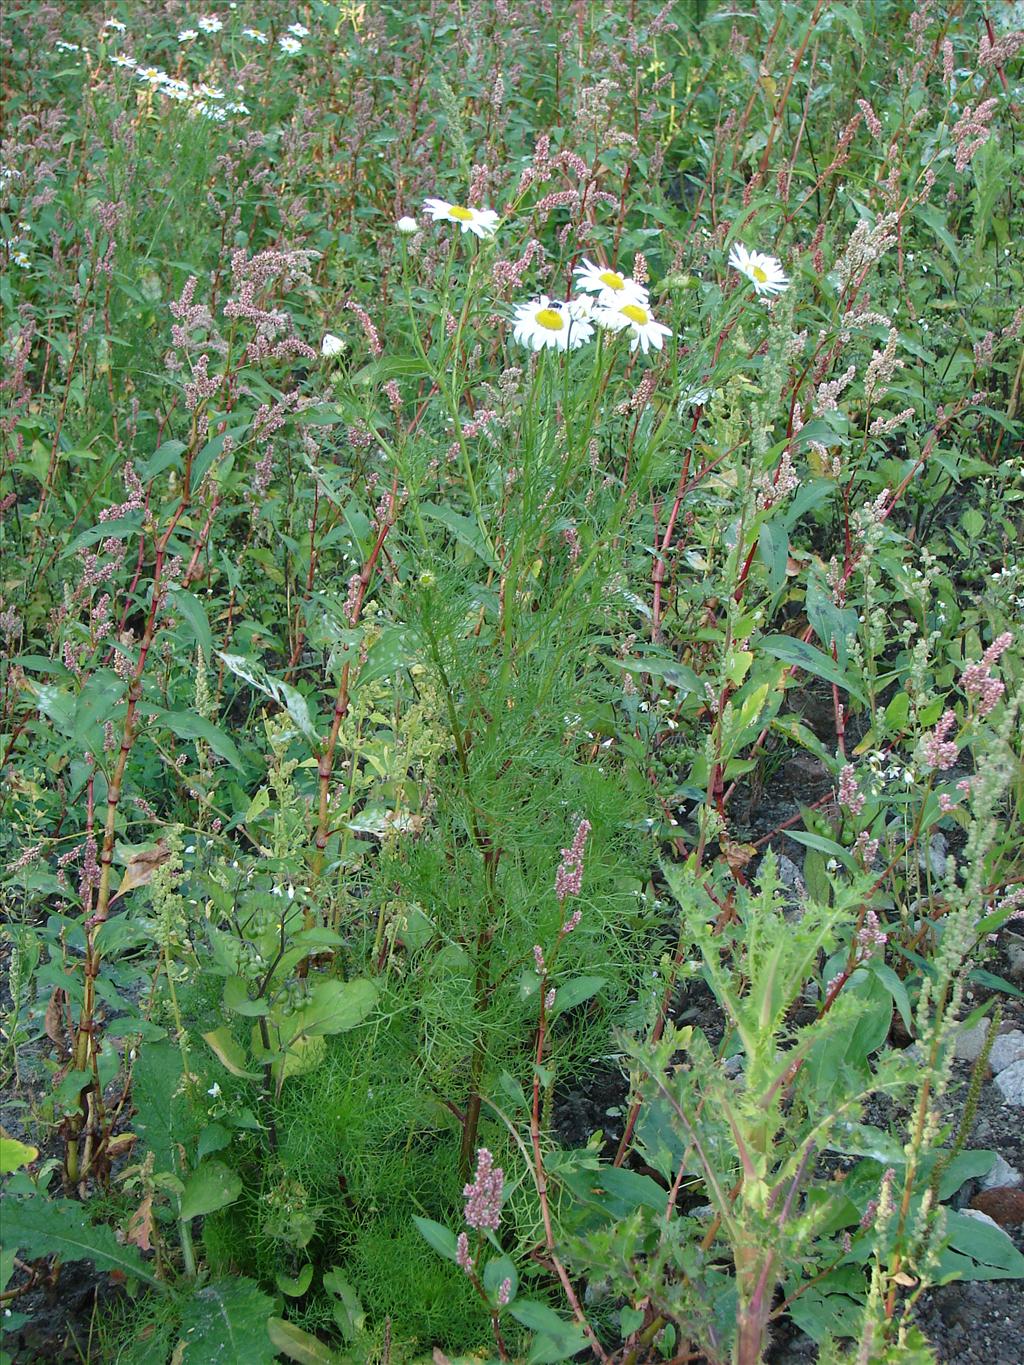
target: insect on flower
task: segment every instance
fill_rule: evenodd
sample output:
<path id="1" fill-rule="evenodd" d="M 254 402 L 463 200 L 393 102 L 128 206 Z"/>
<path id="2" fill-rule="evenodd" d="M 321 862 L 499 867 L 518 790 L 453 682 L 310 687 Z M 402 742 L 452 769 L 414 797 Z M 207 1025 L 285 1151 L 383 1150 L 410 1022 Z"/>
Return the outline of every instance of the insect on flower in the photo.
<path id="1" fill-rule="evenodd" d="M 748 252 L 743 243 L 737 242 L 732 245 L 728 260 L 729 265 L 747 277 L 754 285 L 756 294 L 779 294 L 789 287 L 790 281 L 784 272 L 780 261 L 775 257 L 758 252 Z"/>
<path id="2" fill-rule="evenodd" d="M 613 308 L 628 301 L 646 306 L 649 296 L 648 290 L 634 279 L 609 268 L 598 265 L 585 258 L 574 272 L 579 288 L 598 296 L 598 303 L 604 307 Z"/>
<path id="3" fill-rule="evenodd" d="M 569 307 L 542 294 L 537 298 L 516 306 L 514 313 L 514 339 L 535 352 L 548 347 L 560 351 L 575 350 L 590 340 L 593 334 L 593 325 L 583 318 L 575 317 Z"/>
<path id="4" fill-rule="evenodd" d="M 424 201 L 424 207 L 430 214 L 434 221 L 449 221 L 459 225 L 463 234 L 470 231 L 480 239 L 488 238 L 494 235 L 499 219 L 495 210 L 470 208 L 454 204 L 438 199 L 431 198 Z"/>

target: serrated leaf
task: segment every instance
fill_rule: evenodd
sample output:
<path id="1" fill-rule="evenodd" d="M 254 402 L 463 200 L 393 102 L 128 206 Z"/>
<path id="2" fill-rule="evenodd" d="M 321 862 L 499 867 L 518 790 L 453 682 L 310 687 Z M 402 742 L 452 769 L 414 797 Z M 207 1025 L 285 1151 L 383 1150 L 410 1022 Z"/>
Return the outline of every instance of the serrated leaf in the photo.
<path id="1" fill-rule="evenodd" d="M 195 1292 L 184 1309 L 181 1328 L 183 1348 L 180 1358 L 182 1365 L 271 1365 L 276 1360 L 276 1351 L 268 1331 L 268 1318 L 274 1306 L 274 1301 L 246 1277 L 214 1281 Z"/>
<path id="2" fill-rule="evenodd" d="M 88 1260 L 100 1270 L 121 1272 L 125 1276 L 137 1278 L 158 1289 L 166 1287 L 148 1269 L 135 1248 L 118 1244 L 112 1228 L 102 1225 L 94 1226 L 89 1223 L 84 1205 L 71 1200 L 51 1200 L 41 1196 L 23 1200 L 9 1196 L 0 1201 L 0 1224 L 6 1246 L 15 1248 L 30 1258 L 55 1255 L 66 1261 Z"/>

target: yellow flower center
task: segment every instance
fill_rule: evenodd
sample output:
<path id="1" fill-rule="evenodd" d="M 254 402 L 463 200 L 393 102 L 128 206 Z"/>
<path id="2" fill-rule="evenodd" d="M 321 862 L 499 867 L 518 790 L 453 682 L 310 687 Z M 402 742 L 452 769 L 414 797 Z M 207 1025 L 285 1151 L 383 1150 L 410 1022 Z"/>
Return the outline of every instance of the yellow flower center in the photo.
<path id="1" fill-rule="evenodd" d="M 768 278 L 767 274 L 763 268 L 756 265 L 752 267 L 752 273 L 755 280 L 760 283 L 765 283 Z"/>
<path id="2" fill-rule="evenodd" d="M 634 304 L 626 304 L 621 309 L 622 314 L 638 326 L 645 326 L 649 320 L 649 316 L 646 310 L 641 306 Z"/>
<path id="3" fill-rule="evenodd" d="M 535 316 L 536 323 L 547 330 L 556 331 L 562 330 L 565 324 L 562 314 L 557 310 L 550 308 L 543 308 L 538 311 Z"/>
<path id="4" fill-rule="evenodd" d="M 452 205 L 449 209 L 449 216 L 461 222 L 467 222 L 472 221 L 474 215 L 471 209 L 456 205 Z"/>
<path id="5" fill-rule="evenodd" d="M 623 277 L 619 273 L 612 271 L 601 271 L 598 277 L 605 286 L 613 290 L 620 291 L 626 286 Z"/>

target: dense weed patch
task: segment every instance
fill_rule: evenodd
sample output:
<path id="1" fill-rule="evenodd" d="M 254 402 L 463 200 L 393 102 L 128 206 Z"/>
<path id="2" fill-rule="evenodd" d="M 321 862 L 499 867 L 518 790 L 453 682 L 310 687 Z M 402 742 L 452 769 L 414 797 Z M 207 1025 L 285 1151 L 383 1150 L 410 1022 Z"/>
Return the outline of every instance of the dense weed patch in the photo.
<path id="1" fill-rule="evenodd" d="M 1000 955 L 1022 913 L 1022 304 L 1021 6 L 964 4 L 528 5 L 265 4 L 199 14 L 173 7 L 15 7 L 3 35 L 7 115 L 0 165 L 4 324 L 0 414 L 0 698 L 4 1299 L 15 1358 L 120 1361 L 693 1360 L 759 1362 L 783 1320 L 813 1336 L 822 1361 L 935 1360 L 914 1308 L 934 1283 L 1020 1276 L 1024 1261 L 1007 1234 L 949 1205 L 994 1156 L 966 1146 L 987 1055 L 958 1090 L 952 1063 L 960 1023 L 999 1025 Z M 46 1341 L 41 1290 L 82 1260 L 97 1270 L 93 1308 Z M 618 1098 L 574 1137 L 566 1114 L 591 1088 Z"/>

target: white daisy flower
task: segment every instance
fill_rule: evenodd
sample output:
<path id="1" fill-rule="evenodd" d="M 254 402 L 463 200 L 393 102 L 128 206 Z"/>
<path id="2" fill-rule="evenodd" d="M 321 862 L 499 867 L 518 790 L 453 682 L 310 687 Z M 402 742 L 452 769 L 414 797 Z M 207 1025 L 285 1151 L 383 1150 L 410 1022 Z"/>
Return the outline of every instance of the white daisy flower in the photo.
<path id="1" fill-rule="evenodd" d="M 639 347 L 645 355 L 652 346 L 657 350 L 661 350 L 665 339 L 673 335 L 672 330 L 657 322 L 646 305 L 638 302 L 629 301 L 620 303 L 614 308 L 602 308 L 598 310 L 598 323 L 616 332 L 628 331 L 631 337 L 630 349 L 635 352 Z"/>
<path id="2" fill-rule="evenodd" d="M 109 19 L 104 22 L 103 28 L 119 33 L 124 33 L 126 30 L 126 25 L 121 21 L 114 19 Z"/>
<path id="3" fill-rule="evenodd" d="M 418 224 L 415 218 L 407 215 L 399 218 L 395 225 L 396 229 L 401 235 L 408 236 L 415 234 L 418 230 Z"/>
<path id="4" fill-rule="evenodd" d="M 28 268 L 31 263 L 29 256 L 22 250 L 18 249 L 11 252 L 11 262 L 21 268 Z"/>
<path id="5" fill-rule="evenodd" d="M 122 54 L 117 54 L 110 57 L 111 63 L 121 68 L 134 69 L 137 65 L 137 61 L 133 57 Z"/>
<path id="6" fill-rule="evenodd" d="M 301 23 L 297 22 L 289 26 L 287 31 L 299 39 L 303 39 L 309 35 L 310 30 Z"/>
<path id="7" fill-rule="evenodd" d="M 62 40 L 58 40 L 54 43 L 57 50 L 71 53 L 78 52 L 82 50 L 80 45 Z"/>
<path id="8" fill-rule="evenodd" d="M 187 28 L 180 31 L 177 36 L 178 43 L 185 43 L 190 42 L 198 38 L 198 31 L 195 29 Z"/>
<path id="9" fill-rule="evenodd" d="M 624 302 L 635 302 L 645 306 L 649 297 L 648 290 L 632 278 L 612 269 L 598 265 L 585 258 L 574 272 L 578 287 L 596 295 L 601 306 L 613 308 Z"/>
<path id="10" fill-rule="evenodd" d="M 574 318 L 567 304 L 551 300 L 545 293 L 537 298 L 516 306 L 514 310 L 514 337 L 517 342 L 536 352 L 548 346 L 560 351 L 576 349 L 592 338 L 593 330 L 591 323 L 583 319 Z"/>
<path id="11" fill-rule="evenodd" d="M 218 88 L 205 83 L 201 83 L 197 88 L 197 94 L 201 97 L 218 101 L 225 99 L 224 91 Z"/>
<path id="12" fill-rule="evenodd" d="M 168 78 L 160 87 L 162 94 L 178 102 L 182 102 L 190 98 L 192 92 L 187 82 Z"/>
<path id="13" fill-rule="evenodd" d="M 348 346 L 344 339 L 329 333 L 325 333 L 321 343 L 321 355 L 327 358 L 333 358 L 343 353 Z"/>
<path id="14" fill-rule="evenodd" d="M 250 27 L 246 27 L 242 29 L 242 35 L 262 45 L 266 45 L 268 41 L 268 35 L 263 32 Z"/>
<path id="15" fill-rule="evenodd" d="M 242 102 L 232 101 L 227 103 L 224 107 L 227 112 L 234 114 L 239 114 L 247 117 L 251 112 L 248 106 Z"/>
<path id="16" fill-rule="evenodd" d="M 152 86 L 162 85 L 168 78 L 167 73 L 158 68 L 152 67 L 142 67 L 137 69 L 136 74 L 138 79 Z"/>
<path id="17" fill-rule="evenodd" d="M 499 219 L 495 210 L 470 208 L 454 204 L 438 199 L 426 199 L 423 205 L 434 221 L 448 221 L 456 223 L 460 226 L 462 233 L 471 232 L 479 238 L 484 239 L 494 235 Z"/>
<path id="18" fill-rule="evenodd" d="M 281 36 L 278 41 L 279 48 L 288 55 L 293 55 L 301 51 L 302 45 L 297 39 L 286 34 Z"/>
<path id="19" fill-rule="evenodd" d="M 778 294 L 788 288 L 790 282 L 777 258 L 757 252 L 749 252 L 741 242 L 735 242 L 730 250 L 728 264 L 748 278 L 754 285 L 756 294 Z"/>
<path id="20" fill-rule="evenodd" d="M 203 32 L 209 34 L 214 34 L 220 32 L 223 27 L 222 21 L 216 16 L 202 16 L 197 22 L 197 27 Z"/>

